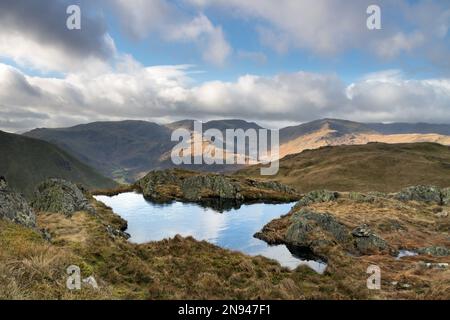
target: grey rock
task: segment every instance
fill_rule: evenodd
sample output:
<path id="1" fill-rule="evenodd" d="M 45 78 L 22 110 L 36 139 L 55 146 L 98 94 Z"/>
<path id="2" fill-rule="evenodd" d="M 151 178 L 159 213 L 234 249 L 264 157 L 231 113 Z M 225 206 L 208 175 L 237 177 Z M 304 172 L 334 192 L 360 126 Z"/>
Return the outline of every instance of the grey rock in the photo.
<path id="1" fill-rule="evenodd" d="M 223 176 L 219 176 L 207 175 L 205 176 L 202 175 L 190 177 L 184 180 L 181 185 L 181 189 L 186 199 L 191 200 L 201 200 L 201 195 L 204 190 L 222 199 L 228 199 L 243 200 L 243 196 L 239 193 L 240 191 L 239 185 L 237 183 L 233 183 L 230 179 Z"/>
<path id="2" fill-rule="evenodd" d="M 296 207 L 306 206 L 311 204 L 313 203 L 317 203 L 333 201 L 337 200 L 339 196 L 338 192 L 334 192 L 326 190 L 316 190 L 306 194 L 302 199 L 297 202 Z"/>
<path id="3" fill-rule="evenodd" d="M 285 239 L 287 243 L 293 245 L 301 247 L 308 247 L 314 252 L 319 251 L 327 246 L 339 243 L 345 246 L 351 243 L 351 238 L 347 229 L 330 214 L 317 212 L 303 208 L 302 210 L 294 214 L 291 218 L 293 223 L 289 227 L 286 232 Z"/>
<path id="4" fill-rule="evenodd" d="M 389 246 L 386 241 L 372 232 L 368 225 L 364 224 L 363 225 L 356 227 L 351 233 L 354 238 L 355 247 L 360 254 L 367 255 L 381 251 L 389 250 Z"/>
<path id="5" fill-rule="evenodd" d="M 24 226 L 34 228 L 36 225 L 36 217 L 34 212 L 22 195 L 10 189 L 4 177 L 0 177 L 0 218 L 5 219 Z"/>
<path id="6" fill-rule="evenodd" d="M 94 215 L 95 211 L 81 190 L 73 183 L 60 179 L 50 179 L 45 181 L 38 186 L 33 199 L 32 205 L 35 210 L 48 212 L 61 213 L 69 216 L 78 211 L 86 211 Z"/>
<path id="7" fill-rule="evenodd" d="M 401 201 L 415 201 L 441 204 L 441 190 L 434 186 L 413 186 L 404 189 L 398 193 L 394 195 L 394 198 Z"/>
<path id="8" fill-rule="evenodd" d="M 428 247 L 420 248 L 416 251 L 420 254 L 423 254 L 440 257 L 449 256 L 450 256 L 450 249 L 445 247 L 434 246 L 430 246 L 432 247 Z"/>
<path id="9" fill-rule="evenodd" d="M 443 205 L 450 205 L 450 188 L 443 188 L 445 189 L 441 189 L 441 197 Z"/>

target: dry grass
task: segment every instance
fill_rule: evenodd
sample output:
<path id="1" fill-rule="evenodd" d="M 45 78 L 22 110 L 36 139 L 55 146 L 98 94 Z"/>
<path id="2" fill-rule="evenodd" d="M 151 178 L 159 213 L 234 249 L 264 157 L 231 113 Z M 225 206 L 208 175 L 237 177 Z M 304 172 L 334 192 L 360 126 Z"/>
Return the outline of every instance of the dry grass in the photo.
<path id="1" fill-rule="evenodd" d="M 439 246 L 450 247 L 449 227 L 450 218 L 437 215 L 440 211 L 449 211 L 450 207 L 442 207 L 414 202 L 404 203 L 390 199 L 383 199 L 371 203 L 359 202 L 349 199 L 347 194 L 342 194 L 338 201 L 312 204 L 308 208 L 318 212 L 329 212 L 350 230 L 361 224 L 368 224 L 374 232 L 383 238 L 396 249 L 412 249 L 431 246 Z M 449 257 L 436 257 L 421 255 L 399 259 L 388 254 L 384 254 L 356 257 L 346 255 L 339 246 L 327 248 L 329 266 L 327 271 L 334 280 L 341 279 L 341 283 L 359 285 L 366 279 L 365 268 L 372 264 L 380 266 L 382 273 L 382 290 L 377 293 L 373 297 L 385 299 L 450 299 L 450 269 L 424 268 L 422 263 L 450 263 Z M 297 210 L 293 210 L 289 215 L 272 221 L 265 227 L 261 237 L 272 243 L 283 243 L 286 231 L 290 224 L 290 216 Z"/>
<path id="2" fill-rule="evenodd" d="M 320 189 L 325 189 L 339 191 L 353 191 L 366 192 L 370 191 L 395 192 L 405 187 L 414 185 L 427 184 L 443 187 L 448 187 L 450 182 L 450 147 L 431 143 L 392 144 L 373 143 L 365 145 L 346 145 L 330 147 L 325 147 L 315 150 L 306 150 L 301 153 L 287 156 L 280 160 L 280 169 L 277 175 L 270 178 L 294 187 L 301 192 L 307 192 Z M 259 166 L 252 166 L 235 173 L 240 176 L 260 177 Z"/>
<path id="3" fill-rule="evenodd" d="M 449 271 L 418 268 L 418 261 L 443 262 L 444 258 L 414 257 L 399 260 L 385 255 L 356 258 L 349 256 L 337 248 L 332 248 L 327 271 L 321 276 L 305 266 L 292 271 L 287 270 L 274 261 L 261 257 L 251 257 L 190 238 L 177 237 L 141 245 L 132 244 L 121 238 L 111 237 L 106 230 L 107 225 L 122 229 L 124 222 L 107 207 L 93 199 L 97 215 L 79 212 L 70 218 L 62 215 L 41 213 L 38 218 L 39 227 L 47 229 L 52 236 L 52 243 L 46 242 L 38 232 L 0 220 L 0 298 L 7 299 L 368 299 L 416 298 L 427 299 L 449 298 Z M 344 201 L 343 203 L 317 205 L 317 209 L 336 211 L 340 219 L 351 225 L 356 223 L 355 216 L 366 217 L 371 224 L 389 217 L 385 207 L 369 207 L 365 204 L 352 206 Z M 432 231 L 438 228 L 437 222 L 426 213 L 411 213 L 405 208 L 399 208 L 397 212 L 411 234 L 405 237 L 412 243 L 426 238 L 418 236 L 420 232 L 429 233 L 426 242 L 443 241 Z M 70 291 L 66 289 L 66 268 L 72 264 L 80 266 L 83 277 L 94 276 L 100 286 L 100 290 L 84 288 L 80 291 Z M 383 291 L 369 291 L 366 287 L 366 268 L 371 263 L 379 264 L 383 271 Z M 408 289 L 399 289 L 391 285 L 392 280 L 412 286 Z M 387 231 L 382 236 L 390 237 L 389 241 L 395 242 L 395 234 Z M 377 224 L 377 232 L 382 232 L 382 224 Z M 417 230 L 412 228 L 417 223 Z"/>

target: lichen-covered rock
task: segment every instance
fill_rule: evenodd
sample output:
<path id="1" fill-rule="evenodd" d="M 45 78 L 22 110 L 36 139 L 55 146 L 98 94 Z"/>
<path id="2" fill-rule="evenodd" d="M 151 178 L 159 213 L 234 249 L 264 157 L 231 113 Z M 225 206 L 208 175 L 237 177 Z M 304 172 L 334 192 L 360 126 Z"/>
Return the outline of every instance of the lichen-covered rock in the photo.
<path id="1" fill-rule="evenodd" d="M 427 247 L 418 249 L 417 251 L 419 254 L 423 254 L 440 257 L 449 256 L 450 256 L 450 249 L 445 247 L 433 246 L 431 247 Z"/>
<path id="2" fill-rule="evenodd" d="M 316 212 L 306 208 L 305 207 L 291 217 L 291 223 L 286 232 L 285 237 L 285 242 L 290 245 L 309 248 L 316 254 L 326 254 L 329 249 L 335 245 L 339 245 L 345 250 L 354 254 L 369 255 L 381 252 L 391 252 L 391 248 L 385 240 L 373 233 L 368 225 L 361 225 L 351 231 L 343 224 L 336 219 L 332 214 L 328 213 Z"/>
<path id="3" fill-rule="evenodd" d="M 207 175 L 200 175 L 198 176 L 194 176 L 184 179 L 181 185 L 181 189 L 183 193 L 187 200 L 192 200 L 194 201 L 201 200 L 203 196 L 211 195 L 223 199 L 228 199 L 243 200 L 243 197 L 240 193 L 240 188 L 238 184 L 223 176 Z"/>
<path id="4" fill-rule="evenodd" d="M 10 189 L 6 181 L 3 177 L 0 177 L 0 218 L 9 220 L 21 225 L 28 227 L 34 228 L 36 225 L 36 219 L 35 214 L 32 209 L 28 204 L 26 200 L 19 194 Z"/>
<path id="5" fill-rule="evenodd" d="M 317 254 L 324 253 L 328 247 L 336 244 L 340 244 L 346 247 L 350 245 L 352 239 L 346 227 L 334 218 L 331 214 L 316 212 L 304 208 L 291 217 L 292 223 L 286 231 L 285 239 L 287 243 L 296 246 L 309 248 Z"/>
<path id="6" fill-rule="evenodd" d="M 310 192 L 303 196 L 303 198 L 296 203 L 296 207 L 306 206 L 310 204 L 315 203 L 334 201 L 339 197 L 339 193 L 326 190 L 316 190 Z"/>
<path id="7" fill-rule="evenodd" d="M 379 192 L 371 192 L 364 194 L 365 193 L 355 192 L 350 192 L 348 196 L 351 200 L 358 202 L 365 203 L 373 203 L 376 201 L 386 197 L 387 196 L 383 193 Z"/>
<path id="8" fill-rule="evenodd" d="M 441 190 L 441 194 L 442 204 L 446 205 L 450 205 L 450 188 L 445 188 Z"/>
<path id="9" fill-rule="evenodd" d="M 434 186 L 413 186 L 404 189 L 395 195 L 394 198 L 401 201 L 415 201 L 441 204 L 441 190 Z"/>
<path id="10" fill-rule="evenodd" d="M 45 181 L 38 186 L 33 199 L 32 205 L 36 210 L 41 211 L 59 213 L 63 213 L 66 215 L 70 215 L 78 211 L 87 211 L 94 214 L 94 210 L 81 190 L 73 183 L 60 179 L 50 179 Z"/>
<path id="11" fill-rule="evenodd" d="M 145 176 L 145 177 L 141 179 L 136 183 L 138 187 L 142 190 L 143 195 L 147 198 L 152 199 L 161 199 L 165 197 L 162 195 L 158 188 L 162 186 L 173 185 L 179 185 L 181 182 L 180 178 L 176 176 L 174 172 L 170 170 L 166 170 L 162 171 L 152 171 Z"/>
<path id="12" fill-rule="evenodd" d="M 144 197 L 154 201 L 165 202 L 176 200 L 206 203 L 210 203 L 211 200 L 237 204 L 254 201 L 293 201 L 298 200 L 299 195 L 294 189 L 277 182 L 269 181 L 261 181 L 234 176 L 215 174 L 208 174 L 178 169 L 170 169 L 162 171 L 152 171 L 136 183 L 136 187 L 142 191 Z"/>
<path id="13" fill-rule="evenodd" d="M 364 224 L 357 227 L 351 233 L 354 238 L 354 243 L 357 250 L 360 254 L 367 255 L 388 250 L 389 247 L 386 241 L 375 234 L 371 230 L 368 225 Z"/>

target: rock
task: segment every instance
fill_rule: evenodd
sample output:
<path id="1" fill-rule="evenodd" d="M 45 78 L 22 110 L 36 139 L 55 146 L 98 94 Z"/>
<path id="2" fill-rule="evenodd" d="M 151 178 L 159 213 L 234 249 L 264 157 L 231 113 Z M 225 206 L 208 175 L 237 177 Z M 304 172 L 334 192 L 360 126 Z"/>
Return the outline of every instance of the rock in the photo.
<path id="1" fill-rule="evenodd" d="M 293 201 L 299 198 L 298 194 L 294 189 L 277 182 L 269 181 L 260 181 L 238 177 L 215 174 L 207 174 L 176 169 L 172 169 L 161 171 L 152 171 L 136 183 L 137 187 L 142 190 L 143 196 L 153 201 L 164 202 L 175 200 L 206 203 L 209 206 L 211 200 L 218 201 L 223 201 L 227 205 L 238 206 L 247 201 Z"/>
<path id="2" fill-rule="evenodd" d="M 285 239 L 288 244 L 300 247 L 305 247 L 310 249 L 316 254 L 323 253 L 328 247 L 336 244 L 340 244 L 347 247 L 351 244 L 351 237 L 346 227 L 336 220 L 331 214 L 316 212 L 305 208 L 291 216 L 292 223 L 286 231 Z"/>
<path id="3" fill-rule="evenodd" d="M 423 254 L 440 257 L 449 256 L 450 256 L 450 249 L 445 247 L 433 246 L 431 247 L 420 248 L 416 251 L 420 254 Z"/>
<path id="4" fill-rule="evenodd" d="M 386 196 L 386 194 L 379 192 L 370 192 L 366 194 L 361 193 L 357 192 L 350 192 L 348 198 L 349 196 L 349 199 L 357 202 L 366 203 L 373 203 L 379 199 L 387 197 Z"/>
<path id="5" fill-rule="evenodd" d="M 347 251 L 354 254 L 367 255 L 383 252 L 390 251 L 390 247 L 387 242 L 372 232 L 370 228 L 366 225 L 359 226 L 350 232 L 348 228 L 337 220 L 334 216 L 328 213 L 315 212 L 309 209 L 303 208 L 291 217 L 292 224 L 286 229 L 285 240 L 286 244 L 300 247 L 309 248 L 314 253 L 319 255 L 325 253 L 331 247 L 335 245 L 340 245 Z"/>
<path id="6" fill-rule="evenodd" d="M 442 203 L 441 198 L 441 191 L 439 188 L 432 186 L 413 186 L 404 189 L 398 193 L 394 195 L 394 198 L 401 201 L 416 201 L 430 203 L 435 203 L 440 204 Z"/>
<path id="7" fill-rule="evenodd" d="M 172 170 L 165 170 L 163 171 L 152 171 L 145 176 L 145 177 L 141 179 L 137 182 L 137 186 L 142 190 L 143 196 L 150 199 L 159 200 L 165 200 L 165 197 L 158 191 L 158 187 L 168 185 L 178 185 L 182 182 L 175 174 Z"/>
<path id="8" fill-rule="evenodd" d="M 441 218 L 445 218 L 449 216 L 449 212 L 444 210 L 445 211 L 437 212 L 435 215 L 436 217 Z"/>
<path id="9" fill-rule="evenodd" d="M 445 188 L 441 190 L 441 194 L 442 204 L 445 205 L 450 205 L 450 188 Z"/>
<path id="10" fill-rule="evenodd" d="M 307 193 L 301 200 L 300 199 L 296 205 L 296 207 L 306 206 L 310 204 L 315 203 L 334 201 L 338 198 L 339 194 L 337 192 L 333 192 L 326 190 L 318 190 Z"/>
<path id="11" fill-rule="evenodd" d="M 357 227 L 350 233 L 353 235 L 354 239 L 355 246 L 357 250 L 360 254 L 367 255 L 388 250 L 389 248 L 387 242 L 372 232 L 368 225 L 364 224 Z"/>
<path id="12" fill-rule="evenodd" d="M 33 228 L 36 227 L 36 217 L 34 212 L 22 195 L 10 189 L 4 177 L 0 177 L 0 218 L 9 220 L 13 222 L 24 226 Z"/>
<path id="13" fill-rule="evenodd" d="M 124 230 L 117 229 L 111 226 L 112 225 L 107 225 L 106 228 L 106 230 L 108 234 L 112 239 L 119 238 L 129 239 L 132 236 L 126 232 L 122 231 Z"/>
<path id="14" fill-rule="evenodd" d="M 205 194 L 208 195 L 209 194 L 213 197 L 217 197 L 222 199 L 226 199 L 243 200 L 243 197 L 240 193 L 240 188 L 238 184 L 233 182 L 228 178 L 223 176 L 217 175 L 201 175 L 197 176 L 194 176 L 184 179 L 181 185 L 181 189 L 183 193 L 187 200 L 194 200 L 192 201 L 200 200 Z"/>
<path id="15" fill-rule="evenodd" d="M 444 270 L 449 268 L 449 264 L 447 263 L 427 263 L 422 261 L 417 265 L 422 269 L 439 269 Z"/>
<path id="16" fill-rule="evenodd" d="M 33 199 L 32 205 L 36 210 L 41 211 L 59 213 L 63 213 L 70 216 L 77 211 L 87 211 L 93 214 L 95 211 L 79 188 L 73 183 L 60 179 L 50 179 L 45 181 L 38 186 Z"/>

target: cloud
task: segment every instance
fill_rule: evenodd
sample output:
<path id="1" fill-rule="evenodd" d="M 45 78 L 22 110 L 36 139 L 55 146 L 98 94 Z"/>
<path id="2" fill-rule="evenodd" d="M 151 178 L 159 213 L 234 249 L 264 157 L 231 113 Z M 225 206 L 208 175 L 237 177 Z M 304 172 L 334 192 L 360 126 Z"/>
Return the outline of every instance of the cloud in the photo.
<path id="1" fill-rule="evenodd" d="M 232 82 L 212 81 L 197 84 L 192 77 L 194 70 L 190 65 L 143 67 L 128 61 L 121 69 L 97 75 L 70 74 L 62 79 L 26 75 L 14 68 L 0 63 L 0 113 L 3 119 L 0 128 L 14 131 L 26 128 L 65 126 L 100 120 L 140 119 L 159 122 L 187 118 L 209 119 L 214 118 L 242 118 L 269 124 L 292 122 L 303 122 L 326 117 L 342 118 L 359 121 L 423 121 L 443 123 L 450 123 L 450 78 L 417 80 L 406 79 L 399 70 L 390 70 L 370 74 L 347 86 L 337 75 L 302 72 L 288 73 L 265 77 L 253 75 L 245 75 Z"/>
<path id="2" fill-rule="evenodd" d="M 211 64 L 219 66 L 223 66 L 233 50 L 229 44 L 221 27 L 213 24 L 207 16 L 202 13 L 196 14 L 189 14 L 182 10 L 172 3 L 161 0 L 113 0 L 113 6 L 122 22 L 122 26 L 128 35 L 135 39 L 140 40 L 147 38 L 150 35 L 156 34 L 166 41 L 172 42 L 191 43 L 197 46 L 202 55 L 203 60 Z"/>
<path id="3" fill-rule="evenodd" d="M 431 47 L 442 41 L 447 36 L 450 24 L 450 10 L 447 2 L 435 0 L 422 1 L 394 0 L 380 0 L 375 3 L 381 7 L 382 19 L 382 30 L 371 31 L 367 29 L 366 24 L 368 6 L 374 4 L 372 0 L 360 0 L 356 1 L 340 0 L 281 0 L 277 1 L 267 0 L 218 0 L 214 1 L 196 0 L 185 0 L 193 5 L 203 9 L 215 7 L 221 8 L 225 13 L 244 20 L 252 18 L 259 22 L 255 27 L 262 44 L 270 47 L 280 54 L 293 49 L 298 49 L 326 56 L 332 56 L 355 49 L 374 52 L 382 58 L 389 59 L 395 58 L 404 53 L 411 53 L 414 49 Z"/>
<path id="4" fill-rule="evenodd" d="M 66 25 L 67 16 L 66 11 L 67 6 L 74 3 L 60 0 L 43 2 L 39 1 L 17 0 L 13 1 L 0 1 L 0 56 L 12 59 L 19 65 L 30 67 L 45 71 L 54 71 L 65 72 L 83 69 L 87 65 L 99 67 L 106 64 L 109 59 L 115 55 L 115 48 L 114 43 L 107 31 L 102 19 L 98 17 L 94 18 L 82 13 L 82 30 L 67 30 Z"/>

